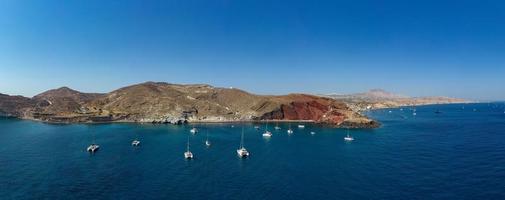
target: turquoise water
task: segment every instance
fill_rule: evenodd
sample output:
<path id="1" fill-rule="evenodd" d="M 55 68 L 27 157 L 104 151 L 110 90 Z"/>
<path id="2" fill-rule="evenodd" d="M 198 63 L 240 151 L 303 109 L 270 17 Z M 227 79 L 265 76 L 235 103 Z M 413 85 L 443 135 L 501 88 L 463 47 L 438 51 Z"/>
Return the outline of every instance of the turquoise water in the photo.
<path id="1" fill-rule="evenodd" d="M 501 103 L 433 106 L 418 107 L 416 117 L 409 108 L 374 111 L 367 114 L 383 123 L 382 128 L 367 130 L 350 130 L 351 135 L 356 139 L 352 142 L 344 142 L 345 130 L 307 124 L 305 129 L 299 129 L 293 124 L 295 133 L 289 137 L 286 132 L 288 124 L 279 124 L 283 129 L 279 131 L 272 130 L 274 136 L 268 140 L 261 137 L 262 130 L 256 131 L 252 124 L 219 124 L 196 125 L 201 131 L 191 139 L 192 150 L 195 156 L 195 160 L 185 160 L 183 154 L 191 126 L 122 124 L 76 125 L 56 125 L 13 119 L 0 119 L 0 199 L 81 199 L 86 198 L 109 199 L 505 199 L 505 105 Z M 239 159 L 236 155 L 242 125 L 245 127 L 245 145 L 252 155 L 246 159 Z M 91 155 L 84 150 L 94 139 L 102 146 L 97 153 Z M 137 134 L 142 145 L 134 149 L 130 144 Z M 206 129 L 213 145 L 209 148 L 204 147 Z M 435 114 L 434 110 L 440 110 L 442 114 Z"/>

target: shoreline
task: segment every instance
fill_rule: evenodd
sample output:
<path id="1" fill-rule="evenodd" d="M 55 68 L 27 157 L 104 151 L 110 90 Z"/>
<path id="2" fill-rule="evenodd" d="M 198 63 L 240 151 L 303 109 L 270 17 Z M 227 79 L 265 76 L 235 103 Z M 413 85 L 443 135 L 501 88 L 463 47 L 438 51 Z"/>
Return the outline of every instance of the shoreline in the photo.
<path id="1" fill-rule="evenodd" d="M 19 120 L 25 120 L 53 125 L 88 125 L 111 124 L 128 124 L 151 125 L 166 125 L 181 126 L 195 124 L 195 125 L 200 124 L 243 124 L 250 123 L 248 124 L 281 123 L 296 123 L 313 124 L 335 128 L 368 129 L 380 128 L 382 124 L 378 121 L 374 120 L 371 120 L 371 123 L 357 123 L 353 122 L 345 121 L 339 124 L 320 123 L 313 120 L 247 120 L 229 121 L 231 120 L 223 121 L 196 121 L 184 123 L 176 124 L 170 123 L 150 122 L 128 121 L 115 121 L 93 122 L 67 122 L 47 121 L 36 119 L 30 118 L 8 117 L 9 118 Z"/>

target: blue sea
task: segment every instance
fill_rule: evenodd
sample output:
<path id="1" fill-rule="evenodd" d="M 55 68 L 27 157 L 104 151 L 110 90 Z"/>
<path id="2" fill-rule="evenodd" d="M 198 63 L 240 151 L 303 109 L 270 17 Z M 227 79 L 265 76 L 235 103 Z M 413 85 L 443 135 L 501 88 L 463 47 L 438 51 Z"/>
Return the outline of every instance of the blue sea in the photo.
<path id="1" fill-rule="evenodd" d="M 0 199 L 220 199 L 436 199 L 505 199 L 505 103 L 486 103 L 482 104 L 459 104 L 415 107 L 416 116 L 410 107 L 371 111 L 366 114 L 382 123 L 382 127 L 375 129 L 358 129 L 348 131 L 356 139 L 351 142 L 343 141 L 347 131 L 307 123 L 304 129 L 297 128 L 298 123 L 293 123 L 294 135 L 286 134 L 289 123 L 281 123 L 282 131 L 273 130 L 274 123 L 268 124 L 274 136 L 265 140 L 261 135 L 266 124 L 239 123 L 233 124 L 195 124 L 200 132 L 190 138 L 191 150 L 196 158 L 185 161 L 183 154 L 192 125 L 114 124 L 81 124 L 59 125 L 7 118 L 0 119 Z M 248 159 L 239 159 L 235 153 L 239 145 L 242 126 L 245 131 L 245 147 L 252 153 Z M 98 152 L 91 154 L 84 149 L 94 140 L 101 146 Z M 140 147 L 131 147 L 131 141 L 137 137 L 142 141 Z M 208 149 L 204 144 L 207 130 L 212 146 Z M 254 125 L 259 125 L 262 130 L 255 130 Z"/>

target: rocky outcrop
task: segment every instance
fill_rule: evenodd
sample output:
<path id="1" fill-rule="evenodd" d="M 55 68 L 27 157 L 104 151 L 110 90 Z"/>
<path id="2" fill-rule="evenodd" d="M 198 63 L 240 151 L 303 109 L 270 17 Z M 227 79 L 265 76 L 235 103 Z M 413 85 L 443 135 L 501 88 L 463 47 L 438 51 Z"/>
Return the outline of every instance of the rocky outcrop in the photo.
<path id="1" fill-rule="evenodd" d="M 178 124 L 196 122 L 218 122 L 264 120 L 304 120 L 338 126 L 361 127 L 377 127 L 378 123 L 352 110 L 343 102 L 329 98 L 303 94 L 296 94 L 277 96 L 256 95 L 238 89 L 218 88 L 208 85 L 198 84 L 184 85 L 154 82 L 148 82 L 140 84 L 124 87 L 106 94 L 98 94 L 82 93 L 66 87 L 48 91 L 31 98 L 19 99 L 20 105 L 8 105 L 4 103 L 9 108 L 12 115 L 17 117 L 52 122 L 141 122 Z M 0 112 L 3 107 L 0 101 Z"/>

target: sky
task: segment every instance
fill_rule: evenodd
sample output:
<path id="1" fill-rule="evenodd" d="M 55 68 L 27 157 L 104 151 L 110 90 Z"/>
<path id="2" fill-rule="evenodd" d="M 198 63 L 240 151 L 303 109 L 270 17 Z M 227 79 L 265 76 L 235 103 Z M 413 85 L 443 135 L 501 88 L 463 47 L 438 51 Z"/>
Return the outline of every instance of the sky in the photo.
<path id="1" fill-rule="evenodd" d="M 126 0 L 118 1 L 88 0 L 33 1 L 0 0 L 0 93 L 16 95 L 32 96 L 49 89 L 65 86 L 84 92 L 108 92 L 127 85 L 149 81 L 158 81 L 174 83 L 204 83 L 222 87 L 234 87 L 260 94 L 284 94 L 298 92 L 318 94 L 325 93 L 352 93 L 377 88 L 412 96 L 448 96 L 479 100 L 505 100 L 505 1 L 457 1 L 403 0 L 295 1 L 230 0 L 198 1 L 189 0 L 173 1 Z"/>

